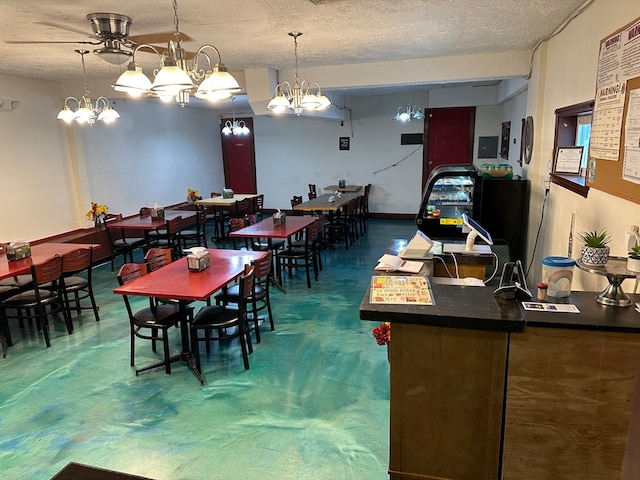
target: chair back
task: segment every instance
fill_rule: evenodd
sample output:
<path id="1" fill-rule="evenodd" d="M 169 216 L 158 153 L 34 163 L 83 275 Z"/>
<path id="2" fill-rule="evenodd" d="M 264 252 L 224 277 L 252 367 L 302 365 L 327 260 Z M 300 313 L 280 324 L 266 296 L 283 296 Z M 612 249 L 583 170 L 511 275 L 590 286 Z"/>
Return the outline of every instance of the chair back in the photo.
<path id="1" fill-rule="evenodd" d="M 242 293 L 241 298 L 242 301 L 238 304 L 243 306 L 246 310 L 246 303 L 251 297 L 253 293 L 253 289 L 255 276 L 255 267 L 251 265 L 245 265 L 244 274 L 240 279 L 239 286 L 239 291 Z"/>
<path id="2" fill-rule="evenodd" d="M 140 218 L 141 217 L 146 217 L 150 216 L 152 211 L 150 207 L 141 207 L 139 211 Z"/>
<path id="3" fill-rule="evenodd" d="M 92 254 L 93 246 L 88 248 L 80 248 L 63 255 L 63 273 L 66 275 L 71 275 L 87 270 L 90 272 L 92 261 Z"/>
<path id="4" fill-rule="evenodd" d="M 262 211 L 264 207 L 264 194 L 261 194 L 254 197 L 254 204 L 255 212 L 258 213 L 262 213 Z"/>
<path id="5" fill-rule="evenodd" d="M 309 192 L 308 195 L 309 200 L 311 200 L 317 198 L 317 194 L 314 192 Z"/>
<path id="6" fill-rule="evenodd" d="M 244 218 L 233 218 L 229 219 L 229 231 L 231 232 L 239 230 L 245 227 L 245 223 Z"/>
<path id="7" fill-rule="evenodd" d="M 33 281 L 35 286 L 61 279 L 63 272 L 63 257 L 59 255 L 55 255 L 50 258 L 38 264 L 31 265 L 31 270 Z"/>
<path id="8" fill-rule="evenodd" d="M 166 227 L 168 235 L 175 235 L 179 234 L 182 229 L 183 225 L 183 219 L 181 215 L 179 215 L 172 219 L 166 221 Z"/>
<path id="9" fill-rule="evenodd" d="M 315 196 L 312 198 L 315 198 L 316 193 L 317 195 L 316 185 L 314 184 L 308 184 L 309 190 L 309 194 L 313 194 Z"/>
<path id="10" fill-rule="evenodd" d="M 108 224 L 114 222 L 120 222 L 123 218 L 122 214 L 108 213 L 104 215 L 102 220 L 110 243 L 113 244 L 114 238 L 112 231 L 108 228 Z M 120 229 L 120 234 L 123 239 L 124 237 L 124 229 Z"/>
<path id="11" fill-rule="evenodd" d="M 248 198 L 236 201 L 235 206 L 236 204 L 236 213 L 239 217 L 243 217 L 245 215 L 253 214 L 254 207 L 253 206 L 253 200 Z"/>
<path id="12" fill-rule="evenodd" d="M 272 268 L 272 254 L 269 250 L 263 258 L 255 260 L 252 263 L 255 269 L 254 273 L 256 281 L 259 279 L 263 279 L 267 277 L 270 273 Z"/>
<path id="13" fill-rule="evenodd" d="M 212 198 L 219 197 L 221 196 L 221 193 L 219 192 L 213 192 L 213 190 L 210 194 L 211 199 Z"/>
<path id="14" fill-rule="evenodd" d="M 147 252 L 144 257 L 148 272 L 152 272 L 172 262 L 172 253 L 171 249 L 157 248 L 150 248 Z"/>
<path id="15" fill-rule="evenodd" d="M 301 196 L 293 196 L 291 200 L 291 205 L 292 207 L 296 205 L 301 204 L 303 201 L 303 197 Z"/>
<path id="16" fill-rule="evenodd" d="M 148 269 L 146 264 L 126 263 L 123 264 L 118 272 L 117 277 L 119 285 L 124 285 L 130 283 L 130 282 L 139 278 L 148 273 Z"/>

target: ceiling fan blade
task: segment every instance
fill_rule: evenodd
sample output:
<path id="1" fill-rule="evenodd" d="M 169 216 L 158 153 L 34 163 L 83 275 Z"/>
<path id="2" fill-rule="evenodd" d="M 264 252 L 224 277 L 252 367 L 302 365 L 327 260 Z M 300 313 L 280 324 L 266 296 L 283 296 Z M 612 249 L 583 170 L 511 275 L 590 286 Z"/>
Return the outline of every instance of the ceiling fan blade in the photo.
<path id="1" fill-rule="evenodd" d="M 35 22 L 35 23 L 60 29 L 76 33 L 82 35 L 86 37 L 93 38 L 92 34 L 86 30 L 82 30 L 71 27 L 64 25 L 52 22 L 45 21 L 43 22 Z"/>
<path id="2" fill-rule="evenodd" d="M 175 40 L 175 31 L 170 31 L 166 32 L 162 32 L 146 34 L 136 35 L 129 35 L 128 40 L 134 43 L 139 44 L 145 43 L 148 44 L 166 43 L 171 40 Z M 189 36 L 181 32 L 180 33 L 180 37 L 181 41 L 192 41 L 193 39 Z"/>
<path id="3" fill-rule="evenodd" d="M 83 44 L 96 45 L 100 45 L 104 42 L 79 41 L 14 41 L 8 40 L 3 43 L 12 44 Z"/>

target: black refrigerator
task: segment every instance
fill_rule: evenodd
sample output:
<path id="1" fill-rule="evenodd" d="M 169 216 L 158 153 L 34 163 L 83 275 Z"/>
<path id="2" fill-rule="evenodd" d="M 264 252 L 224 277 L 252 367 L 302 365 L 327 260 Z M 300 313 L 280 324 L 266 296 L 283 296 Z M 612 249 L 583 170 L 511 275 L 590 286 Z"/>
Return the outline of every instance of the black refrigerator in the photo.
<path id="1" fill-rule="evenodd" d="M 500 177 L 490 176 L 473 165 L 445 165 L 434 168 L 426 182 L 419 211 L 416 217 L 416 223 L 419 230 L 434 240 L 464 240 L 468 234 L 463 229 L 462 214 L 465 213 L 475 220 L 491 234 L 495 244 L 508 245 L 510 260 L 524 260 L 529 200 L 529 182 L 518 177 Z"/>

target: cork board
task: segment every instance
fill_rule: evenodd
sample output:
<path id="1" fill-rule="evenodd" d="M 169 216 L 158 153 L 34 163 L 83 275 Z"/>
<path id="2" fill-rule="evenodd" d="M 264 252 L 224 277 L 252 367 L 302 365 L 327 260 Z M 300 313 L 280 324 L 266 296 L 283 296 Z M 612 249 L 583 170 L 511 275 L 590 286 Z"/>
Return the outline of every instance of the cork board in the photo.
<path id="1" fill-rule="evenodd" d="M 617 158 L 614 160 L 602 158 L 596 154 L 590 158 L 586 178 L 588 186 L 631 201 L 640 204 L 640 184 L 623 178 L 623 173 L 625 149 L 625 128 L 629 106 L 630 91 L 640 90 L 640 45 L 635 45 L 635 48 L 629 49 L 625 52 L 624 63 L 630 65 L 630 68 L 622 69 L 622 78 L 619 77 L 620 71 L 608 72 L 599 61 L 596 97 L 596 102 L 603 89 L 618 82 L 622 87 L 624 94 L 624 103 L 622 109 L 622 119 L 619 146 L 617 150 Z M 640 44 L 640 16 L 638 18 L 603 39 L 600 43 L 601 57 L 603 51 L 616 41 L 627 44 L 633 43 Z M 607 75 L 613 76 L 615 72 L 615 83 L 612 78 L 607 78 Z M 594 120 L 597 109 L 597 104 L 594 108 Z M 621 83 L 626 80 L 626 84 Z M 626 73 L 629 77 L 625 78 Z"/>

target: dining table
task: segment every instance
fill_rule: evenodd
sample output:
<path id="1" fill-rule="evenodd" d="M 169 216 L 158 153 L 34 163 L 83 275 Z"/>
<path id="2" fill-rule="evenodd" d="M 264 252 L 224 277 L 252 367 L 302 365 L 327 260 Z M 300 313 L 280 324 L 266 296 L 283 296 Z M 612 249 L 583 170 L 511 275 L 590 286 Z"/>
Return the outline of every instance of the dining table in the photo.
<path id="1" fill-rule="evenodd" d="M 197 211 L 193 210 L 165 209 L 163 218 L 156 218 L 149 215 L 144 216 L 136 215 L 117 221 L 107 222 L 107 228 L 114 229 L 125 229 L 149 231 L 165 227 L 166 221 L 174 219 L 178 216 L 182 216 L 184 222 L 188 225 L 191 221 L 195 222 Z"/>
<path id="2" fill-rule="evenodd" d="M 342 187 L 338 185 L 329 185 L 324 187 L 324 190 L 329 191 L 335 192 L 337 191 L 341 192 L 358 193 L 364 187 L 361 185 L 346 185 Z"/>
<path id="3" fill-rule="evenodd" d="M 258 194 L 234 194 L 234 196 L 229 198 L 224 198 L 223 196 L 219 196 L 208 198 L 201 199 L 196 201 L 196 205 L 201 205 L 207 207 L 214 207 L 218 208 L 223 207 L 231 207 L 235 205 L 236 201 L 241 201 L 247 199 L 252 199 L 258 196 Z"/>
<path id="4" fill-rule="evenodd" d="M 30 274 L 31 265 L 41 263 L 56 255 L 62 256 L 81 248 L 87 248 L 92 247 L 95 249 L 100 248 L 100 244 L 68 243 L 46 242 L 31 246 L 31 256 L 20 260 L 8 260 L 5 251 L 4 247 L 0 253 L 0 280 L 20 275 Z"/>
<path id="5" fill-rule="evenodd" d="M 322 194 L 315 198 L 293 206 L 293 210 L 299 210 L 305 212 L 324 211 L 331 212 L 335 212 L 339 210 L 351 201 L 359 197 L 360 193 L 346 193 L 346 192 L 339 195 L 332 193 Z"/>
<path id="6" fill-rule="evenodd" d="M 242 275 L 245 265 L 264 257 L 267 252 L 223 249 L 207 249 L 210 256 L 210 266 L 202 271 L 190 271 L 188 267 L 188 259 L 184 257 L 113 290 L 115 294 L 147 297 L 170 298 L 178 300 L 181 317 L 180 325 L 182 350 L 180 354 L 171 358 L 171 362 L 180 361 L 185 362 L 192 370 L 202 385 L 204 385 L 203 377 L 196 367 L 191 357 L 188 320 L 188 304 L 193 301 L 206 301 L 217 291 L 222 289 Z"/>
<path id="7" fill-rule="evenodd" d="M 275 224 L 273 217 L 266 218 L 261 221 L 229 233 L 230 237 L 241 238 L 263 238 L 267 239 L 268 250 L 272 252 L 272 239 L 282 239 L 289 241 L 292 236 L 297 234 L 313 223 L 318 218 L 310 215 L 305 216 L 286 216 L 284 225 Z M 278 283 L 275 277 L 273 268 L 272 267 L 271 277 L 271 281 L 274 286 L 285 293 L 284 287 Z"/>

